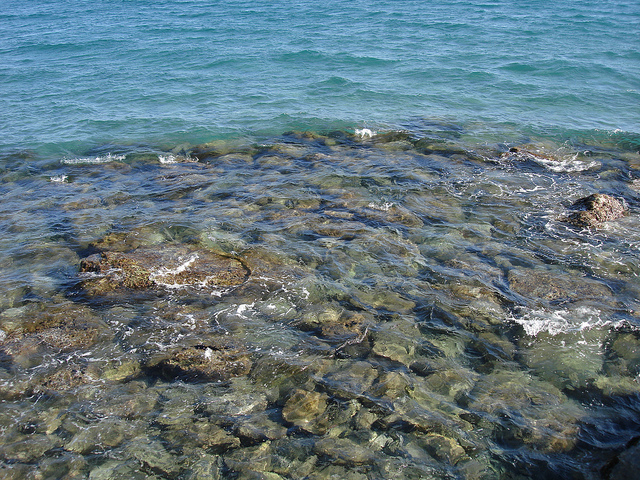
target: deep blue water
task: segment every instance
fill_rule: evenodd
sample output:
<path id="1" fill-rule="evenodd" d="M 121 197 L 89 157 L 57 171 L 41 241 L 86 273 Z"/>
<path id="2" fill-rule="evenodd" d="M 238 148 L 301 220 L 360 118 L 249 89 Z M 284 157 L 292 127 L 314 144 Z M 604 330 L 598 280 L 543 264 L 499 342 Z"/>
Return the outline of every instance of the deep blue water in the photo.
<path id="1" fill-rule="evenodd" d="M 632 0 L 606 2 L 562 0 L 551 5 L 542 1 L 495 2 L 449 1 L 288 1 L 268 2 L 138 1 L 5 1 L 0 8 L 0 121 L 2 149 L 42 148 L 78 153 L 92 145 L 129 142 L 162 143 L 199 142 L 230 135 L 278 134 L 287 129 L 314 129 L 367 127 L 396 128 L 409 126 L 414 119 L 438 119 L 470 125 L 479 132 L 504 129 L 537 132 L 616 130 L 638 134 L 640 125 L 640 5 Z"/>

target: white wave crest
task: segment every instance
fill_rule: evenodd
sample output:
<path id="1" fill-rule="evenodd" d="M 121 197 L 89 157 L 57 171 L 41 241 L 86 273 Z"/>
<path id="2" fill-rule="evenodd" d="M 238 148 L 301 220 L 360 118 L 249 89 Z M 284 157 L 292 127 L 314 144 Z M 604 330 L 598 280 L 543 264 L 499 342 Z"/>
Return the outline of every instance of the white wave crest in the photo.
<path id="1" fill-rule="evenodd" d="M 186 156 L 170 154 L 164 155 L 158 155 L 158 159 L 161 164 L 166 164 L 187 163 L 197 163 L 198 160 L 189 156 L 189 155 Z"/>
<path id="2" fill-rule="evenodd" d="M 170 155 L 158 155 L 158 159 L 161 164 L 173 164 L 178 163 L 178 158 L 174 155 L 168 154 Z"/>

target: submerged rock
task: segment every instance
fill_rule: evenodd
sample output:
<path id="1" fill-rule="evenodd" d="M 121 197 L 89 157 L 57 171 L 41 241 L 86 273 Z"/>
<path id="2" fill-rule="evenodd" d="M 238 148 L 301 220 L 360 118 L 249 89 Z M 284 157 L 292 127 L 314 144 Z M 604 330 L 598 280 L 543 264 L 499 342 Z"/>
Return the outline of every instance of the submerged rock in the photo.
<path id="1" fill-rule="evenodd" d="M 454 465 L 461 461 L 468 458 L 464 449 L 456 440 L 439 434 L 428 434 L 423 437 L 419 438 L 420 442 L 429 453 L 435 458 L 448 463 Z"/>
<path id="2" fill-rule="evenodd" d="M 173 289 L 180 288 L 193 288 L 210 292 L 215 292 L 221 289 L 240 285 L 249 277 L 250 271 L 243 263 L 236 259 L 215 254 L 188 246 L 165 245 L 156 248 L 144 247 L 128 252 L 107 251 L 89 256 L 81 261 L 80 272 L 84 278 L 82 286 L 89 295 L 103 295 L 126 289 L 135 290 L 165 288 Z"/>
<path id="3" fill-rule="evenodd" d="M 471 411 L 485 412 L 493 417 L 491 421 L 494 426 L 494 436 L 499 443 L 512 447 L 527 446 L 548 453 L 569 451 L 575 447 L 578 437 L 580 419 L 584 412 L 574 403 L 569 400 L 558 388 L 527 373 L 517 370 L 507 370 L 498 369 L 481 378 L 467 397 L 470 400 L 468 406 Z"/>
<path id="4" fill-rule="evenodd" d="M 327 402 L 329 398 L 326 394 L 299 389 L 295 389 L 289 397 L 282 411 L 283 418 L 288 422 L 295 425 L 308 432 L 314 434 L 322 434 L 328 429 L 328 423 L 324 414 L 327 408 Z"/>
<path id="5" fill-rule="evenodd" d="M 165 448 L 163 444 L 158 440 L 146 436 L 142 436 L 133 440 L 127 445 L 126 452 L 133 459 L 150 471 L 155 472 L 164 477 L 175 478 L 179 472 L 181 468 L 178 458 Z"/>
<path id="6" fill-rule="evenodd" d="M 200 419 L 190 421 L 186 418 L 182 418 L 181 421 L 167 427 L 162 436 L 168 445 L 172 446 L 177 449 L 187 450 L 188 449 L 205 449 L 209 452 L 221 453 L 232 448 L 236 448 L 240 446 L 240 439 L 219 426 L 209 421 Z"/>
<path id="7" fill-rule="evenodd" d="M 640 466 L 640 437 L 635 437 L 628 442 L 624 450 L 603 467 L 600 472 L 603 479 L 611 480 L 620 479 L 633 479 L 637 477 Z"/>
<path id="8" fill-rule="evenodd" d="M 617 219 L 623 217 L 626 211 L 624 204 L 620 201 L 608 195 L 596 193 L 578 200 L 572 205 L 572 209 L 579 210 L 569 215 L 565 220 L 578 227 L 595 227 L 605 222 Z"/>
<path id="9" fill-rule="evenodd" d="M 236 426 L 235 433 L 245 444 L 255 444 L 269 440 L 275 440 L 285 438 L 287 433 L 287 428 L 269 418 L 270 412 L 266 411 L 242 418 Z"/>
<path id="10" fill-rule="evenodd" d="M 607 342 L 606 346 L 607 356 L 607 365 L 605 366 L 607 373 L 625 375 L 635 378 L 640 374 L 640 338 L 635 332 L 620 332 Z"/>
<path id="11" fill-rule="evenodd" d="M 522 337 L 520 353 L 523 363 L 529 367 L 538 377 L 552 384 L 567 393 L 593 387 L 603 366 L 603 358 L 602 345 L 607 333 L 607 329 L 597 328 L 585 328 L 580 331 L 571 331 L 554 334 L 547 332 L 540 332 L 533 338 Z"/>
<path id="12" fill-rule="evenodd" d="M 268 392 L 245 377 L 235 377 L 228 382 L 228 386 L 210 383 L 205 388 L 203 394 L 199 397 L 197 409 L 202 414 L 209 417 L 211 421 L 215 421 L 224 425 L 228 425 L 230 419 L 236 419 L 264 412 L 267 408 L 269 400 Z"/>
<path id="13" fill-rule="evenodd" d="M 92 377 L 88 375 L 78 366 L 69 365 L 41 379 L 34 384 L 29 391 L 29 393 L 36 394 L 43 394 L 54 395 L 68 392 L 76 388 L 94 381 Z"/>
<path id="14" fill-rule="evenodd" d="M 366 446 L 360 445 L 346 438 L 337 438 L 325 437 L 317 441 L 314 448 L 315 453 L 321 456 L 330 458 L 335 464 L 351 466 L 374 463 L 375 456 L 371 449 Z"/>
<path id="15" fill-rule="evenodd" d="M 226 381 L 233 377 L 249 374 L 251 362 L 247 351 L 237 347 L 226 345 L 216 345 L 210 344 L 176 348 L 163 352 L 155 357 L 146 366 L 167 378 L 172 379 L 177 378 L 189 381 Z"/>
<path id="16" fill-rule="evenodd" d="M 0 316 L 0 325 L 5 333 L 0 339 L 0 363 L 9 362 L 26 367 L 38 364 L 47 353 L 70 352 L 90 347 L 106 336 L 110 336 L 110 329 L 88 307 L 70 302 L 54 303 L 31 304 L 20 309 L 12 309 L 14 314 Z"/>
<path id="17" fill-rule="evenodd" d="M 65 445 L 65 449 L 73 452 L 86 455 L 94 451 L 100 451 L 115 447 L 123 442 L 126 437 L 126 430 L 131 428 L 131 422 L 127 423 L 118 418 L 107 418 L 92 425 L 86 426 L 74 435 L 69 442 Z"/>
<path id="18" fill-rule="evenodd" d="M 325 375 L 323 383 L 330 393 L 342 398 L 356 398 L 368 392 L 378 376 L 378 372 L 373 365 L 365 361 L 338 360 L 331 372 Z"/>
<path id="19" fill-rule="evenodd" d="M 541 300 L 556 303 L 565 303 L 589 300 L 595 300 L 603 303 L 612 298 L 612 292 L 607 286 L 600 282 L 588 278 L 576 272 L 572 275 L 547 270 L 533 269 L 513 269 L 508 272 L 508 280 L 511 290 L 538 303 Z"/>

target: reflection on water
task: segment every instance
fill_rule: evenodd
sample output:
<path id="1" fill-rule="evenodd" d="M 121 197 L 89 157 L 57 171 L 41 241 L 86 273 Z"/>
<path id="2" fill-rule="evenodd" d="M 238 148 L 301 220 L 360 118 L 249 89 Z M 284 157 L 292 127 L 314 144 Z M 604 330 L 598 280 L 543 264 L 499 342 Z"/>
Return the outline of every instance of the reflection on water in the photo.
<path id="1" fill-rule="evenodd" d="M 444 136 L 360 131 L 358 135 L 336 132 L 326 135 L 292 133 L 262 144 L 241 146 L 220 142 L 163 152 L 137 146 L 49 163 L 6 161 L 2 172 L 0 302 L 0 468 L 5 478 L 342 478 L 594 478 L 621 475 L 637 451 L 633 441 L 640 433 L 640 362 L 638 186 L 639 153 L 604 144 L 473 145 Z M 598 191 L 624 200 L 628 215 L 591 229 L 579 229 L 562 220 L 575 200 Z"/>

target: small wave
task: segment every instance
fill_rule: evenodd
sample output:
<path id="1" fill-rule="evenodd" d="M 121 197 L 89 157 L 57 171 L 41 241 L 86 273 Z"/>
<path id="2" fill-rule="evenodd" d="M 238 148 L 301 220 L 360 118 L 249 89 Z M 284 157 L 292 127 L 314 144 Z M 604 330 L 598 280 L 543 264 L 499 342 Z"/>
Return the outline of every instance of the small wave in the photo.
<path id="1" fill-rule="evenodd" d="M 109 153 L 109 154 L 102 156 L 90 157 L 68 158 L 63 158 L 61 161 L 62 164 L 71 165 L 94 164 L 101 164 L 113 162 L 117 162 L 124 161 L 126 157 L 125 155 L 113 155 Z"/>
<path id="2" fill-rule="evenodd" d="M 56 183 L 63 183 L 67 181 L 68 177 L 67 175 L 58 175 L 50 177 L 50 181 Z"/>

